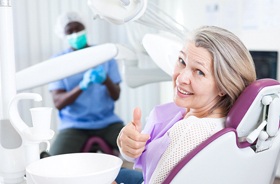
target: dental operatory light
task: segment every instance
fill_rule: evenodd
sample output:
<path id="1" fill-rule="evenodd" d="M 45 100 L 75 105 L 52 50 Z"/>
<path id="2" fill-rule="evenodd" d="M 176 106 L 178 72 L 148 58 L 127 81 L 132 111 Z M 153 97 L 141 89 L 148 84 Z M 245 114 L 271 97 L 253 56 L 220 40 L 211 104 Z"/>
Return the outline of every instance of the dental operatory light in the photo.
<path id="1" fill-rule="evenodd" d="M 146 83 L 165 81 L 171 80 L 170 76 L 172 75 L 174 62 L 177 58 L 179 51 L 182 47 L 182 42 L 185 38 L 188 31 L 186 28 L 152 2 L 147 0 L 88 0 L 88 5 L 91 9 L 94 15 L 94 18 L 100 18 L 114 24 L 124 24 L 132 22 L 135 22 L 154 29 L 161 34 L 161 36 L 149 34 L 140 39 L 143 41 L 137 46 L 135 48 L 135 52 L 142 53 L 141 47 L 143 46 L 152 59 L 160 69 L 155 69 L 145 70 L 135 66 L 132 67 L 125 64 L 125 73 L 126 83 L 131 87 L 137 87 Z M 128 29 L 128 36 L 131 37 L 137 33 Z M 148 79 L 143 80 L 136 76 L 137 73 L 142 73 L 142 77 L 146 78 Z M 153 73 L 152 78 L 147 78 L 150 74 Z M 142 35 L 135 35 L 139 37 Z M 158 78 L 154 79 L 156 75 Z M 141 59 L 137 59 L 139 60 L 138 65 Z M 135 40 L 131 41 L 135 43 Z M 166 74 L 170 77 L 165 76 Z"/>
<path id="2" fill-rule="evenodd" d="M 95 17 L 99 17 L 108 21 L 115 24 L 123 24 L 127 22 L 133 21 L 141 17 L 144 13 L 146 9 L 147 5 L 147 0 L 140 0 L 142 1 L 136 0 L 88 0 L 88 4 L 92 11 L 95 15 Z"/>
<path id="3" fill-rule="evenodd" d="M 152 27 L 158 30 L 166 31 L 170 33 L 174 34 L 181 38 L 183 38 L 188 30 L 169 15 L 158 7 L 158 6 L 151 2 L 147 0 L 88 0 L 88 4 L 94 14 L 95 18 L 99 17 L 108 21 L 115 24 L 122 24 L 130 22 L 136 22 L 147 26 Z"/>
<path id="4" fill-rule="evenodd" d="M 149 55 L 159 68 L 169 75 L 170 76 L 174 75 L 173 74 L 173 69 L 177 60 L 180 49 L 182 49 L 182 42 L 175 37 L 164 35 L 159 35 L 161 34 L 156 35 L 152 34 L 146 34 L 143 39 L 142 41 L 144 47 Z"/>

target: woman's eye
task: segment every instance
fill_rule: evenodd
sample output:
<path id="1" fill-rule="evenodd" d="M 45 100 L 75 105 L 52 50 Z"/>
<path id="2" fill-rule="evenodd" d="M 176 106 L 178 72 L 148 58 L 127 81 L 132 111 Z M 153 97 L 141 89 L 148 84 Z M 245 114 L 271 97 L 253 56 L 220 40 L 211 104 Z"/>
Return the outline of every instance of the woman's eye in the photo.
<path id="1" fill-rule="evenodd" d="M 180 57 L 179 56 L 178 61 L 179 63 L 185 66 L 186 64 L 184 60 Z"/>
<path id="2" fill-rule="evenodd" d="M 205 75 L 201 70 L 197 70 L 197 74 L 202 76 L 206 76 Z"/>

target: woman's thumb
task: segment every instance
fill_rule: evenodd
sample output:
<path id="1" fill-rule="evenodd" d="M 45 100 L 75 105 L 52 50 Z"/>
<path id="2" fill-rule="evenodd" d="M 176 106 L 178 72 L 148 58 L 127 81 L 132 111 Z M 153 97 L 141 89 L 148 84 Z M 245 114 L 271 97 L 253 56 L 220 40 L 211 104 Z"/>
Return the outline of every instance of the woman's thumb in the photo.
<path id="1" fill-rule="evenodd" d="M 133 112 L 133 123 L 136 128 L 137 131 L 140 132 L 141 132 L 142 128 L 141 117 L 141 109 L 138 107 L 136 107 Z"/>

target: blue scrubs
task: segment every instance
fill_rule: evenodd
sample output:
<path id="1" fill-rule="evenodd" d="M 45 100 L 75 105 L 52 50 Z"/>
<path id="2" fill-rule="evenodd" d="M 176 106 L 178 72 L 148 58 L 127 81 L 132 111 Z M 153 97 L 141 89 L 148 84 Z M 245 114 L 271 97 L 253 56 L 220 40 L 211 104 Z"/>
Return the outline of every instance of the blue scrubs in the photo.
<path id="1" fill-rule="evenodd" d="M 76 101 L 60 110 L 59 111 L 59 118 L 60 122 L 58 126 L 59 133 L 57 134 L 56 138 L 52 144 L 50 151 L 51 155 L 80 152 L 88 138 L 92 136 L 98 136 L 105 140 L 111 147 L 117 149 L 116 139 L 123 126 L 123 122 L 114 112 L 114 101 L 109 94 L 105 85 L 93 83 L 88 89 L 82 92 Z M 70 76 L 61 80 L 56 81 L 49 84 L 49 90 L 64 90 L 69 91 L 78 86 L 83 77 L 85 71 L 80 73 Z M 117 63 L 114 59 L 113 59 L 101 64 L 113 83 L 117 84 L 121 82 L 121 78 Z M 66 54 L 75 51 L 70 48 L 55 56 Z M 71 67 L 69 62 L 69 66 L 64 67 Z"/>
<path id="2" fill-rule="evenodd" d="M 114 112 L 114 100 L 110 96 L 105 85 L 97 84 L 94 83 L 77 98 L 75 102 L 67 106 L 59 111 L 60 124 L 59 125 L 59 130 L 70 128 L 89 129 L 100 129 L 104 128 L 113 123 L 117 122 L 121 122 L 121 120 Z M 49 84 L 49 90 L 63 90 L 70 91 L 77 86 L 82 79 L 85 72 L 82 72 L 77 74 L 55 82 Z M 105 70 L 107 74 L 114 83 L 121 83 L 121 77 L 118 68 L 117 62 L 113 59 L 102 64 L 101 64 Z M 72 52 L 72 49 L 68 49 L 61 54 L 66 54 Z M 68 64 L 71 65 L 71 63 Z"/>

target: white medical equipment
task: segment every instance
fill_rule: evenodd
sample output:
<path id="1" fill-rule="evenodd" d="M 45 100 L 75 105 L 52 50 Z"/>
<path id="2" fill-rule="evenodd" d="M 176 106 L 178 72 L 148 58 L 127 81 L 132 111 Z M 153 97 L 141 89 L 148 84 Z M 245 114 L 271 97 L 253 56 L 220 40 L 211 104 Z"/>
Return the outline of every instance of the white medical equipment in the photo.
<path id="1" fill-rule="evenodd" d="M 100 18 L 105 20 L 114 24 L 121 24 L 130 25 L 134 22 L 141 24 L 154 29 L 161 34 L 170 39 L 170 37 L 175 40 L 179 42 L 180 39 L 184 39 L 188 31 L 184 26 L 180 24 L 170 16 L 162 10 L 152 2 L 147 0 L 88 0 L 88 4 L 94 14 L 94 18 Z M 162 68 L 162 64 L 157 66 L 156 68 L 141 68 L 141 61 L 148 59 L 140 56 L 146 51 L 142 45 L 142 38 L 137 38 L 138 40 L 133 40 L 133 36 L 137 34 L 135 30 L 131 30 L 131 27 L 127 27 L 127 31 L 128 37 L 133 45 L 137 58 L 134 62 L 132 61 L 124 61 L 124 74 L 125 80 L 128 86 L 133 87 L 137 87 L 149 83 L 165 81 L 171 81 L 170 73 L 172 73 L 166 70 L 172 70 L 172 67 L 166 66 Z M 169 57 L 170 61 L 177 57 L 178 53 L 177 45 L 176 43 L 176 48 L 169 50 L 163 49 L 169 52 Z M 139 34 L 135 36 L 142 37 Z M 161 45 L 164 47 L 168 47 L 169 46 Z M 157 67 L 160 66 L 160 69 Z"/>
<path id="2" fill-rule="evenodd" d="M 117 176 L 119 172 L 121 166 L 123 162 L 119 157 L 112 156 L 107 154 L 95 153 L 73 153 L 71 154 L 67 154 L 54 156 L 45 158 L 38 161 L 34 162 L 27 166 L 26 170 L 27 178 L 27 184 L 86 184 L 90 184 L 94 183 L 99 184 L 111 184 Z"/>
<path id="3" fill-rule="evenodd" d="M 188 31 L 184 26 L 180 24 L 174 19 L 155 5 L 151 1 L 145 0 L 88 0 L 88 4 L 91 9 L 93 13 L 95 18 L 99 18 L 104 19 L 112 23 L 117 24 L 124 24 L 130 22 L 136 22 L 148 26 L 154 27 L 155 29 L 165 31 L 176 35 L 180 38 L 184 38 L 187 31 Z"/>
<path id="4" fill-rule="evenodd" d="M 246 184 L 250 183 L 259 184 L 273 184 L 278 163 L 280 146 L 279 121 L 280 110 L 280 83 L 273 79 L 261 79 L 256 81 L 246 88 L 239 97 L 230 111 L 226 120 L 226 128 L 218 132 L 197 147 L 178 163 L 173 169 L 163 183 L 165 184 L 174 183 L 184 183 L 199 184 L 203 183 L 212 184 Z"/>
<path id="5" fill-rule="evenodd" d="M 183 43 L 175 37 L 163 35 L 150 34 L 146 34 L 143 38 L 142 42 L 144 47 L 149 55 L 153 60 L 159 67 L 160 68 L 169 75 L 172 76 L 174 67 L 178 57 L 179 52 L 182 48 L 183 47 Z"/>
<path id="6" fill-rule="evenodd" d="M 45 135 L 38 135 L 34 126 L 30 127 L 25 124 L 18 113 L 17 105 L 20 100 L 29 99 L 37 101 L 42 100 L 40 95 L 31 93 L 16 93 L 18 91 L 42 85 L 85 70 L 107 60 L 112 58 L 121 59 L 135 59 L 134 53 L 125 47 L 115 44 L 105 44 L 84 50 L 78 51 L 65 56 L 48 60 L 36 65 L 32 66 L 17 73 L 15 71 L 14 42 L 13 31 L 13 24 L 12 5 L 11 0 L 2 0 L 0 3 L 0 41 L 1 39 L 0 49 L 0 122 L 0 184 L 18 184 L 25 183 L 25 170 L 27 165 L 39 159 L 39 142 L 46 142 L 53 137 L 53 133 L 50 129 Z M 65 64 L 63 59 L 72 60 L 72 67 L 62 67 L 70 63 Z M 78 62 L 81 60 L 74 60 L 78 57 L 83 57 L 83 63 Z M 44 112 L 50 114 L 42 108 L 38 113 Z M 99 53 L 97 58 L 96 55 L 97 51 Z"/>
<path id="7" fill-rule="evenodd" d="M 16 89 L 19 91 L 31 88 L 45 84 L 57 80 L 61 79 L 74 74 L 74 73 L 78 73 L 90 68 L 110 59 L 114 58 L 118 60 L 135 60 L 136 56 L 133 51 L 119 44 L 108 43 L 104 44 L 79 50 L 65 55 L 47 60 L 35 65 L 31 66 L 16 73 Z M 71 63 L 71 67 L 64 67 L 70 65 L 68 64 Z M 46 68 L 51 68 L 51 70 L 46 70 Z M 81 58 L 82 57 L 83 61 L 81 64 Z"/>

